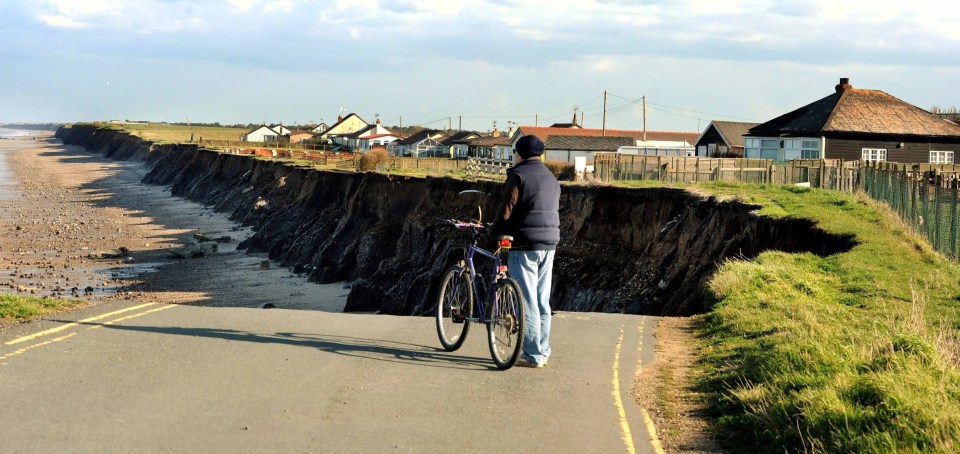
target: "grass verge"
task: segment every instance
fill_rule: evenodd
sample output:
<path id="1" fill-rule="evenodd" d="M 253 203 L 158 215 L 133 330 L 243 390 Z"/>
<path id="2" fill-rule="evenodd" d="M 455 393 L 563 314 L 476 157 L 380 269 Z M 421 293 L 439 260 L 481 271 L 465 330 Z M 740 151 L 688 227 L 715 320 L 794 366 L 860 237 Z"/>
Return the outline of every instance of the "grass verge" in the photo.
<path id="1" fill-rule="evenodd" d="M 12 294 L 0 294 L 0 322 L 4 322 L 21 321 L 45 315 L 46 314 L 67 309 L 85 304 L 83 301 L 65 300 L 49 298 L 41 298 L 21 296 Z"/>
<path id="2" fill-rule="evenodd" d="M 697 185 L 693 190 L 722 197 L 734 197 L 759 206 L 758 213 L 765 216 L 809 218 L 827 232 L 856 235 L 858 245 L 848 252 L 825 257 L 769 251 L 750 261 L 730 260 L 723 264 L 708 285 L 714 300 L 712 311 L 697 318 L 697 328 L 702 344 L 700 352 L 701 389 L 711 396 L 711 409 L 721 443 L 734 452 L 955 452 L 960 446 L 960 374 L 958 370 L 958 302 L 960 298 L 960 270 L 905 227 L 886 207 L 864 196 L 792 187 L 714 183 Z"/>

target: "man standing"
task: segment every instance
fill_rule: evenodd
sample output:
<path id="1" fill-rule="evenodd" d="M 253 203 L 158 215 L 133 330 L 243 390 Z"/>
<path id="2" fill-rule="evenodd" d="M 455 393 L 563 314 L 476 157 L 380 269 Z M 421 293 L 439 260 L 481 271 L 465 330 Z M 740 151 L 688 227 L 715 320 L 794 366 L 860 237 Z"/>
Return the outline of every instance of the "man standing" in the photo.
<path id="1" fill-rule="evenodd" d="M 555 250 L 560 238 L 559 221 L 559 208 L 560 186 L 555 176 L 543 163 L 541 156 L 544 152 L 544 143 L 535 135 L 528 135 L 519 139 L 515 146 L 514 165 L 508 171 L 497 215 L 491 228 L 492 236 L 511 235 L 514 239 L 508 262 L 510 275 L 519 283 L 525 302 L 525 328 L 522 355 L 516 365 L 524 367 L 544 367 L 551 353 L 549 338 L 551 326 L 550 299 L 553 263 Z"/>

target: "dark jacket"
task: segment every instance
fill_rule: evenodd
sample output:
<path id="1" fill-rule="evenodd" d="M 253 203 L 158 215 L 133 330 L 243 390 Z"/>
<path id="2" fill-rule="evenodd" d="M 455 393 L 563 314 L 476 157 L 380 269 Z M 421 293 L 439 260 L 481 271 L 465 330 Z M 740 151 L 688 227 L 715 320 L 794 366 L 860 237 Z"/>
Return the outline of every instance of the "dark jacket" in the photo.
<path id="1" fill-rule="evenodd" d="M 559 242 L 560 236 L 559 208 L 560 186 L 556 178 L 538 157 L 533 157 L 524 160 L 509 169 L 498 211 L 491 230 L 494 239 L 500 235 L 510 235 L 514 237 L 513 250 L 554 250 Z"/>

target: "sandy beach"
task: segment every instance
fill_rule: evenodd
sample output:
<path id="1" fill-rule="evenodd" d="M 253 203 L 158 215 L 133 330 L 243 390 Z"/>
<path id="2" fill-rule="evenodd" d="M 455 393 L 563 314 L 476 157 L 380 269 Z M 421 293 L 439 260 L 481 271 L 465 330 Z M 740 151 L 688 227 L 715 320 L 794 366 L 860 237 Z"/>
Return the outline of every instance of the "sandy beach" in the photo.
<path id="1" fill-rule="evenodd" d="M 167 188 L 140 183 L 147 170 L 142 163 L 110 161 L 79 148 L 62 145 L 48 136 L 0 140 L 0 232 L 0 291 L 39 296 L 51 296 L 96 302 L 118 298 L 138 301 L 215 306 L 258 307 L 267 304 L 280 308 L 332 311 L 342 311 L 348 290 L 341 284 L 317 285 L 268 261 L 266 257 L 236 250 L 236 246 L 252 232 L 229 220 L 227 216 L 195 203 L 171 196 Z M 201 239 L 220 239 L 220 242 L 197 242 Z"/>

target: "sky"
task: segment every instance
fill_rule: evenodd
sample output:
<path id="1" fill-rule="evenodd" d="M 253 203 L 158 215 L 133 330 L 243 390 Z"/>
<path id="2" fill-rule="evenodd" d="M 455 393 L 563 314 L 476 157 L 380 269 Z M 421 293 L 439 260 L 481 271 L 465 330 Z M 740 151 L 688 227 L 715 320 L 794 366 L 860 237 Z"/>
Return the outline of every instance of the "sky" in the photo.
<path id="1" fill-rule="evenodd" d="M 339 113 L 356 113 L 370 123 L 378 116 L 384 124 L 477 130 L 571 121 L 576 111 L 586 127 L 601 128 L 606 95 L 606 128 L 643 129 L 673 131 L 701 131 L 712 120 L 763 122 L 831 94 L 840 77 L 849 77 L 854 87 L 878 89 L 923 108 L 960 106 L 960 10 L 949 0 L 637 0 L 135 0 L 0 0 L 0 123 L 90 121 L 116 119 L 180 122 L 297 124 L 335 122 Z"/>

